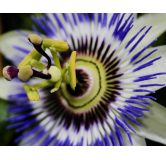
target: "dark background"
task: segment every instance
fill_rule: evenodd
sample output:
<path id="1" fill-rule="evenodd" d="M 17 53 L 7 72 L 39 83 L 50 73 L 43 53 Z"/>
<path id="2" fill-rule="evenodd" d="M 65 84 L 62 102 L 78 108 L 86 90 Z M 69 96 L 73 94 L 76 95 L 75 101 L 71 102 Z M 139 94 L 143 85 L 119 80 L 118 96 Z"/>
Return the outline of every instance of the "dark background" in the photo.
<path id="1" fill-rule="evenodd" d="M 32 30 L 31 26 L 34 24 L 34 23 L 31 18 L 32 15 L 38 16 L 42 16 L 44 14 L 40 13 L 34 14 L 28 13 L 24 14 L 11 13 L 7 14 L 0 14 L 0 34 L 2 34 L 9 31 L 17 29 L 21 29 Z M 7 127 L 10 123 L 5 121 L 5 118 L 10 117 L 10 113 L 7 112 L 7 105 L 10 103 L 6 101 L 0 99 L 0 146 L 15 146 L 19 144 L 15 143 L 14 144 L 14 139 L 22 133 L 15 133 L 15 130 L 13 129 L 8 130 Z M 155 92 L 157 93 L 151 95 L 156 98 L 157 98 L 157 102 L 162 105 L 166 107 L 166 87 L 165 87 Z M 151 46 L 155 46 L 166 45 L 166 32 L 159 37 L 157 42 L 156 42 Z M 162 146 L 164 145 L 150 140 L 145 139 L 148 146 Z M 7 62 L 1 54 L 0 56 L 1 56 L 0 60 L 1 59 L 0 63 L 1 67 L 3 67 L 10 64 L 10 62 Z M 138 14 L 138 17 L 144 15 L 142 14 Z M 42 32 L 39 27 L 38 30 Z M 0 72 L 0 76 L 2 75 Z"/>

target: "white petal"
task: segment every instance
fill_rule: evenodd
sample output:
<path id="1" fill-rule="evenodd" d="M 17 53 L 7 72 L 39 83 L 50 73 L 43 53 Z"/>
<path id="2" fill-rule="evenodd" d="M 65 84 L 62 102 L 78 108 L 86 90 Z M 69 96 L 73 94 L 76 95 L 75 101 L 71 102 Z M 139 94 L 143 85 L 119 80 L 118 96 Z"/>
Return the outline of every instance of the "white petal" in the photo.
<path id="1" fill-rule="evenodd" d="M 138 16 L 137 13 L 134 13 L 133 16 L 135 20 L 139 18 L 136 16 Z"/>
<path id="2" fill-rule="evenodd" d="M 124 147 L 125 146 L 142 146 L 146 146 L 145 138 L 133 133 L 130 133 L 132 140 L 133 144 L 131 145 L 130 140 L 129 142 L 129 137 L 127 135 L 125 131 L 120 128 L 119 127 L 122 136 L 123 138 Z M 117 137 L 115 135 L 115 137 L 117 144 L 118 145 L 119 145 Z"/>
<path id="3" fill-rule="evenodd" d="M 134 24 L 133 28 L 131 30 L 127 35 L 122 44 L 122 46 L 126 44 L 142 27 L 147 26 L 146 28 L 152 26 L 152 27 L 148 34 L 147 34 L 136 48 L 135 50 L 136 52 L 143 48 L 144 47 L 148 44 L 153 40 L 160 36 L 166 29 L 166 14 L 144 14 L 146 15 L 142 16 L 135 21 Z M 139 34 L 141 35 L 137 38 L 136 38 L 134 42 L 136 42 L 138 39 L 142 34 Z M 143 33 L 146 31 L 142 32 Z M 133 42 L 131 45 L 132 46 Z M 145 28 L 144 30 L 146 30 Z"/>
<path id="4" fill-rule="evenodd" d="M 151 140 L 162 143 L 162 144 L 166 144 L 166 123 L 165 119 L 166 115 L 166 108 L 165 108 L 159 104 L 151 100 L 151 104 L 146 106 L 148 107 L 147 108 L 151 110 L 150 112 L 145 112 L 144 117 L 140 118 L 139 118 L 138 122 L 144 126 L 142 127 L 140 127 L 132 123 L 129 124 L 133 127 L 132 128 L 137 132 L 137 136 L 138 135 Z"/>
<path id="5" fill-rule="evenodd" d="M 131 72 L 132 77 L 137 77 L 147 75 L 163 72 L 166 72 L 166 46 L 160 46 L 162 47 L 151 48 L 147 49 L 138 59 L 142 59 L 140 58 L 142 57 L 149 53 L 153 50 L 157 48 L 160 49 L 154 53 L 141 63 L 142 64 L 143 64 L 151 60 L 160 56 L 162 56 L 162 58 L 156 61 L 155 61 L 153 65 L 145 68 L 136 72 L 132 73 Z M 142 81 L 135 84 L 138 84 L 142 85 L 145 84 L 166 84 L 166 74 L 162 75 L 157 76 L 157 79 L 148 80 L 146 81 Z M 147 89 L 155 91 L 163 87 L 164 86 L 154 86 L 152 87 L 148 87 L 144 88 Z"/>
<path id="6" fill-rule="evenodd" d="M 21 93 L 23 93 L 23 91 L 22 87 L 23 83 L 20 83 L 20 81 L 16 79 L 12 80 L 13 81 L 8 81 L 4 78 L 2 78 L 4 77 L 0 78 L 0 89 L 1 87 L 0 94 L 0 98 L 8 100 L 12 100 L 8 97 L 11 95 L 15 95 Z M 16 101 L 18 100 L 17 98 Z"/>
<path id="7" fill-rule="evenodd" d="M 25 99 L 25 97 L 19 97 L 18 94 L 25 94 L 25 92 L 22 86 L 23 86 L 24 82 L 23 84 L 18 78 L 13 79 L 12 81 L 8 81 L 4 78 L 2 78 L 4 77 L 0 78 L 0 98 L 13 101 L 18 101 L 22 99 L 22 98 Z M 42 79 L 39 79 L 35 78 L 28 81 L 28 82 L 32 84 L 34 84 L 38 83 L 42 81 Z M 10 98 L 11 95 L 14 98 Z"/>
<path id="8" fill-rule="evenodd" d="M 5 99 L 9 98 L 8 97 L 8 92 L 7 87 L 8 89 L 8 83 L 11 83 L 9 82 L 3 78 L 0 78 L 0 89 L 1 87 L 0 92 L 0 98 Z"/>
<path id="9" fill-rule="evenodd" d="M 131 144 L 127 135 L 124 131 L 121 131 L 122 136 L 123 138 L 124 146 L 142 146 L 146 146 L 145 138 L 141 137 L 136 134 L 130 133 L 132 139 L 133 145 L 131 145 Z"/>
<path id="10" fill-rule="evenodd" d="M 14 46 L 18 46 L 22 48 L 28 50 L 26 51 L 30 51 L 34 48 L 33 47 L 29 41 L 28 42 L 27 37 L 17 33 L 16 31 L 11 31 L 6 33 L 1 36 L 0 37 L 0 49 L 1 51 L 7 59 L 11 60 L 15 65 L 18 65 L 22 59 L 26 56 L 26 53 L 23 52 L 19 50 L 14 48 Z M 26 31 L 27 30 L 23 31 L 25 30 L 21 31 L 28 35 L 33 33 L 34 32 Z"/>

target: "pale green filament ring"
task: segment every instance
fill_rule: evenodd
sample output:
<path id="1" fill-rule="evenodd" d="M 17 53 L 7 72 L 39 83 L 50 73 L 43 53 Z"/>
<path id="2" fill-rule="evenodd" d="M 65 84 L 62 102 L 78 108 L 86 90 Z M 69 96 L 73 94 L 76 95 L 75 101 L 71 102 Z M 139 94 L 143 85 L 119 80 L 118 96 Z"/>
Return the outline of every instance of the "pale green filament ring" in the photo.
<path id="1" fill-rule="evenodd" d="M 67 101 L 65 102 L 68 103 L 69 109 L 73 110 L 74 111 L 78 111 L 82 112 L 90 109 L 93 107 L 95 107 L 101 98 L 101 96 L 103 96 L 106 89 L 106 79 L 105 72 L 104 68 L 101 63 L 93 58 L 88 57 L 84 56 L 78 56 L 76 62 L 76 70 L 82 68 L 89 76 L 90 84 L 89 88 L 88 88 L 89 90 L 85 92 L 82 96 L 76 97 L 70 94 L 67 89 L 66 84 L 62 84 L 62 87 L 61 92 L 63 101 Z M 92 80 L 90 80 L 91 79 L 92 77 Z"/>

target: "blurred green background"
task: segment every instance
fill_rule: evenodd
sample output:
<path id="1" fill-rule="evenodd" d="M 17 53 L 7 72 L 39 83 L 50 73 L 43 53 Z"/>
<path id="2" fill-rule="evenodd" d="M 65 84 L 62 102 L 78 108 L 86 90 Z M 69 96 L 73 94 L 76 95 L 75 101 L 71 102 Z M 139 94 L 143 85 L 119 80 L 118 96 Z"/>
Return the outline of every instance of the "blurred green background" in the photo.
<path id="1" fill-rule="evenodd" d="M 2 34 L 11 30 L 20 29 L 32 30 L 31 26 L 35 23 L 31 20 L 31 15 L 40 16 L 44 15 L 42 13 L 38 13 L 32 14 L 33 13 L 23 14 L 12 13 L 8 14 L 6 13 L 4 14 L 0 14 L 0 34 Z M 22 133 L 15 133 L 14 129 L 12 129 L 8 130 L 7 127 L 9 124 L 10 123 L 5 121 L 6 117 L 10 117 L 10 113 L 7 112 L 7 105 L 10 103 L 1 99 L 0 100 L 0 146 L 14 146 L 19 144 L 14 143 L 14 139 Z M 157 98 L 157 102 L 166 107 L 166 87 L 164 87 L 156 92 L 156 93 L 151 96 L 153 96 Z M 155 46 L 166 45 L 166 33 L 165 31 L 158 39 L 159 40 L 152 45 Z M 10 64 L 1 54 L 0 57 L 0 66 L 2 67 Z M 147 145 L 152 146 L 160 146 L 164 144 L 162 144 L 148 140 L 146 138 L 146 141 Z M 144 15 L 142 14 L 138 14 L 138 17 Z M 38 30 L 42 32 L 39 27 Z M 3 73 L 0 73 L 0 77 L 2 74 Z M 2 70 L 1 68 L 0 72 Z"/>

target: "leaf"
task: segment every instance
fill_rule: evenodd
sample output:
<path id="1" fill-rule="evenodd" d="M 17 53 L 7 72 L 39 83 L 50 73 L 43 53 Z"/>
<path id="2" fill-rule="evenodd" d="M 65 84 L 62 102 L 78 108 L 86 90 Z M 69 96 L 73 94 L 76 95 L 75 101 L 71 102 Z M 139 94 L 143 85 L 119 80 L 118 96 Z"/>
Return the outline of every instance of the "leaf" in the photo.
<path id="1" fill-rule="evenodd" d="M 12 129 L 8 130 L 7 127 L 10 123 L 11 122 L 6 122 L 5 119 L 10 116 L 10 114 L 7 110 L 7 105 L 9 105 L 9 102 L 7 101 L 3 101 L 5 100 L 0 99 L 0 146 L 16 145 L 11 143 L 15 141 L 14 140 L 15 133 L 14 129 Z"/>

